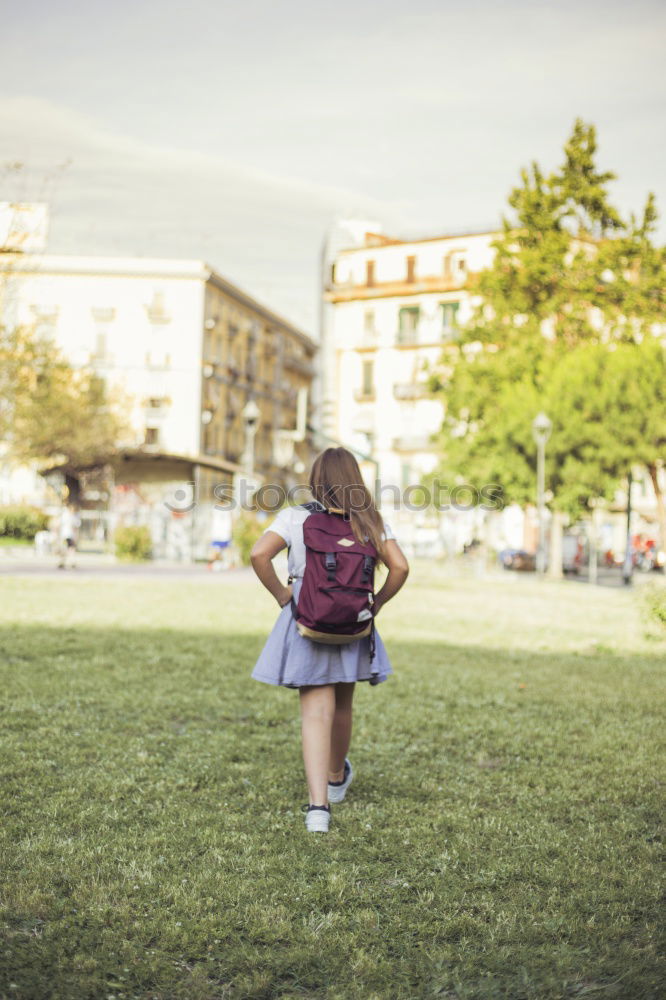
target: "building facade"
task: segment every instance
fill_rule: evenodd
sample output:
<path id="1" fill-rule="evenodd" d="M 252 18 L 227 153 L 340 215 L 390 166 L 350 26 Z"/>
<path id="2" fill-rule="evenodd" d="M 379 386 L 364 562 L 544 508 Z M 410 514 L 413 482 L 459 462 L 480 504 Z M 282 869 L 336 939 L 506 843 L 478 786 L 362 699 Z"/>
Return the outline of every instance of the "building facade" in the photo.
<path id="1" fill-rule="evenodd" d="M 323 298 L 321 332 L 321 356 L 324 361 L 321 386 L 321 420 L 327 434 L 372 456 L 381 486 L 382 513 L 397 527 L 403 545 L 413 554 L 433 555 L 459 552 L 475 538 L 482 538 L 490 548 L 535 548 L 534 510 L 523 511 L 514 505 L 498 515 L 487 516 L 481 509 L 438 511 L 419 508 L 425 496 L 414 488 L 437 464 L 437 445 L 433 439 L 442 426 L 445 405 L 428 391 L 429 373 L 457 354 L 458 328 L 468 321 L 476 304 L 470 283 L 472 278 L 493 263 L 495 232 L 490 231 L 411 241 L 397 239 L 363 228 L 363 223 L 346 221 L 333 229 L 323 257 Z M 646 469 L 635 469 L 633 491 L 634 531 L 649 538 L 658 533 L 656 499 Z M 626 497 L 620 489 L 615 504 L 597 513 L 600 548 L 621 553 L 624 548 Z"/>
<path id="2" fill-rule="evenodd" d="M 322 387 L 322 416 L 326 432 L 374 456 L 385 497 L 396 488 L 403 492 L 433 470 L 438 459 L 432 437 L 441 427 L 444 414 L 441 401 L 432 397 L 427 384 L 430 371 L 439 364 L 446 349 L 456 350 L 457 328 L 469 318 L 474 304 L 469 289 L 470 277 L 492 263 L 492 232 L 407 241 L 367 232 L 361 244 L 339 249 L 332 259 L 325 279 L 323 297 L 328 307 L 323 314 L 321 351 L 328 361 Z M 408 547 L 425 550 L 440 544 L 439 523 L 430 523 L 426 515 L 383 507 L 387 517 L 399 522 Z"/>
<path id="3" fill-rule="evenodd" d="M 170 554 L 165 525 L 171 517 L 192 521 L 185 532 L 189 554 L 203 557 L 209 539 L 215 486 L 231 487 L 236 476 L 247 474 L 256 481 L 292 485 L 311 456 L 313 447 L 309 437 L 293 442 L 300 405 L 302 425 L 308 423 L 316 344 L 303 332 L 224 279 L 201 260 L 70 257 L 28 253 L 4 253 L 0 255 L 0 315 L 5 325 L 24 325 L 53 338 L 73 366 L 92 368 L 121 396 L 129 428 L 127 440 L 119 443 L 119 455 L 114 459 L 113 476 L 118 504 L 130 519 L 140 519 L 148 508 L 157 554 Z M 48 497 L 42 478 L 34 471 L 18 470 L 5 460 L 0 475 L 0 501 L 42 502 Z M 197 505 L 194 510 L 171 512 L 154 498 L 167 498 L 179 482 L 187 482 Z M 254 410 L 252 433 L 248 435 L 248 403 Z"/>

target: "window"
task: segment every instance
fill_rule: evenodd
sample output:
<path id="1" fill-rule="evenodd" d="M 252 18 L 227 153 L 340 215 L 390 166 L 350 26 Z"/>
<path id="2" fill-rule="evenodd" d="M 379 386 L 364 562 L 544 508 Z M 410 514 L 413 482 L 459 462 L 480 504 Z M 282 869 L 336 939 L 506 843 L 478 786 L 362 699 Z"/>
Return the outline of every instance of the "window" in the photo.
<path id="1" fill-rule="evenodd" d="M 458 327 L 457 315 L 459 308 L 459 301 L 441 303 L 442 337 L 453 337 L 457 333 Z"/>
<path id="2" fill-rule="evenodd" d="M 374 395 L 374 363 L 371 361 L 363 361 L 362 370 L 362 394 L 365 396 L 370 396 Z"/>
<path id="3" fill-rule="evenodd" d="M 111 325 L 115 317 L 115 309 L 111 307 L 93 307 L 91 310 L 93 319 L 95 326 L 95 344 L 94 349 L 91 355 L 91 361 L 101 363 L 108 361 L 108 349 L 109 337 Z"/>
<path id="4" fill-rule="evenodd" d="M 151 302 L 145 306 L 149 321 L 152 326 L 157 326 L 170 323 L 171 317 L 166 309 L 164 292 L 160 290 L 154 290 Z"/>
<path id="5" fill-rule="evenodd" d="M 32 305 L 31 310 L 34 316 L 34 332 L 39 338 L 52 339 L 55 337 L 58 314 L 58 308 L 48 306 Z"/>
<path id="6" fill-rule="evenodd" d="M 417 339 L 418 329 L 420 318 L 420 306 L 413 307 L 403 307 L 399 311 L 398 343 L 404 344 L 415 343 Z"/>
<path id="7" fill-rule="evenodd" d="M 370 287 L 374 286 L 375 282 L 375 260 L 367 260 L 366 263 L 366 285 Z"/>
<path id="8" fill-rule="evenodd" d="M 157 445 L 159 442 L 159 429 L 155 427 L 146 427 L 145 434 L 144 445 Z"/>
<path id="9" fill-rule="evenodd" d="M 458 272 L 463 275 L 466 271 L 466 261 L 463 257 L 458 260 Z"/>
<path id="10" fill-rule="evenodd" d="M 94 359 L 100 359 L 105 358 L 107 353 L 107 332 L 98 328 L 95 338 L 95 342 Z"/>
<path id="11" fill-rule="evenodd" d="M 407 256 L 407 272 L 406 279 L 407 283 L 414 283 L 416 276 L 416 256 Z"/>
<path id="12" fill-rule="evenodd" d="M 452 270 L 451 265 L 451 254 L 449 254 L 444 257 L 443 264 L 443 273 L 445 279 L 450 279 Z"/>
<path id="13" fill-rule="evenodd" d="M 375 315 L 373 310 L 367 310 L 364 314 L 364 332 L 367 334 L 373 334 L 374 332 Z"/>
<path id="14" fill-rule="evenodd" d="M 169 353 L 155 352 L 147 351 L 145 357 L 145 364 L 146 368 L 154 370 L 166 370 L 170 368 L 171 364 L 171 356 Z"/>

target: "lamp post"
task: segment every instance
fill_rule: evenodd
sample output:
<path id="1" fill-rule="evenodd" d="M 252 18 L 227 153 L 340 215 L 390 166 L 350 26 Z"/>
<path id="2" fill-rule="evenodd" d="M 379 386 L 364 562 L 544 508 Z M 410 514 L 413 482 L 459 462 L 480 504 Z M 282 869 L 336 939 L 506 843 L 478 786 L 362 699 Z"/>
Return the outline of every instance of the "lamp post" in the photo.
<path id="1" fill-rule="evenodd" d="M 240 467 L 234 474 L 233 480 L 234 508 L 239 512 L 256 509 L 252 506 L 252 498 L 260 486 L 254 475 L 255 463 L 255 439 L 259 426 L 261 411 L 254 400 L 250 399 L 243 408 L 240 415 L 242 420 L 244 436 L 244 447 L 239 463 Z"/>
<path id="2" fill-rule="evenodd" d="M 544 575 L 546 566 L 545 535 L 545 448 L 552 429 L 552 423 L 545 413 L 540 412 L 535 418 L 532 424 L 533 437 L 537 445 L 537 504 L 538 526 L 538 544 L 536 560 L 536 569 L 539 574 Z"/>
<path id="3" fill-rule="evenodd" d="M 258 428 L 258 424 L 261 414 L 256 402 L 251 398 L 243 409 L 241 414 L 243 422 L 245 435 L 245 446 L 241 462 L 242 466 L 249 477 L 253 477 L 255 460 L 254 451 L 255 438 Z"/>
<path id="4" fill-rule="evenodd" d="M 633 472 L 630 467 L 627 478 L 627 500 L 626 539 L 625 554 L 622 571 L 623 585 L 628 586 L 632 584 L 633 559 L 631 530 L 632 510 L 632 498 Z"/>

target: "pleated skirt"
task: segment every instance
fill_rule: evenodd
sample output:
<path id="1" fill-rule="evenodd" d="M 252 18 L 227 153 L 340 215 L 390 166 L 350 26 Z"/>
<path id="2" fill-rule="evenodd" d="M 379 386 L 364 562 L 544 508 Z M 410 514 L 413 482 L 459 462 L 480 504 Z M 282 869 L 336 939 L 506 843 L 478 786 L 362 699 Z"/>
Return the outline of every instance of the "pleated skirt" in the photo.
<path id="1" fill-rule="evenodd" d="M 285 605 L 281 610 L 251 674 L 252 678 L 264 683 L 292 688 L 310 685 L 322 685 L 344 682 L 368 681 L 372 685 L 384 682 L 393 671 L 381 637 L 375 628 L 375 657 L 370 663 L 370 637 L 365 637 L 350 643 L 338 645 L 319 643 L 304 637 L 298 632 L 290 605 Z M 293 597 L 297 600 L 303 580 L 297 578 L 293 584 Z"/>

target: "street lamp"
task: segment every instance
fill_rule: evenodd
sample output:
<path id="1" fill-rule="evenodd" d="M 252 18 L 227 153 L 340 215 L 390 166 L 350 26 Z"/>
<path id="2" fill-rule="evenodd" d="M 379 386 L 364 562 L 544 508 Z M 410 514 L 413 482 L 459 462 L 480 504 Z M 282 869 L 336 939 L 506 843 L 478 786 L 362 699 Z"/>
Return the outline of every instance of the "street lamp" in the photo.
<path id="1" fill-rule="evenodd" d="M 545 413 L 540 412 L 535 418 L 532 424 L 533 437 L 537 445 L 537 502 L 538 524 L 538 545 L 536 561 L 536 569 L 539 574 L 544 574 L 546 566 L 545 535 L 545 447 L 552 429 L 552 423 Z"/>
<path id="2" fill-rule="evenodd" d="M 259 408 L 254 400 L 250 399 L 241 412 L 245 435 L 245 447 L 241 463 L 248 476 L 252 477 L 254 470 L 254 444 L 261 414 Z"/>
<path id="3" fill-rule="evenodd" d="M 626 539 L 625 554 L 622 571 L 622 576 L 624 585 L 631 585 L 632 581 L 633 560 L 631 528 L 632 512 L 632 500 L 633 470 L 630 468 L 628 472 L 627 481 L 627 500 L 626 523 Z"/>

